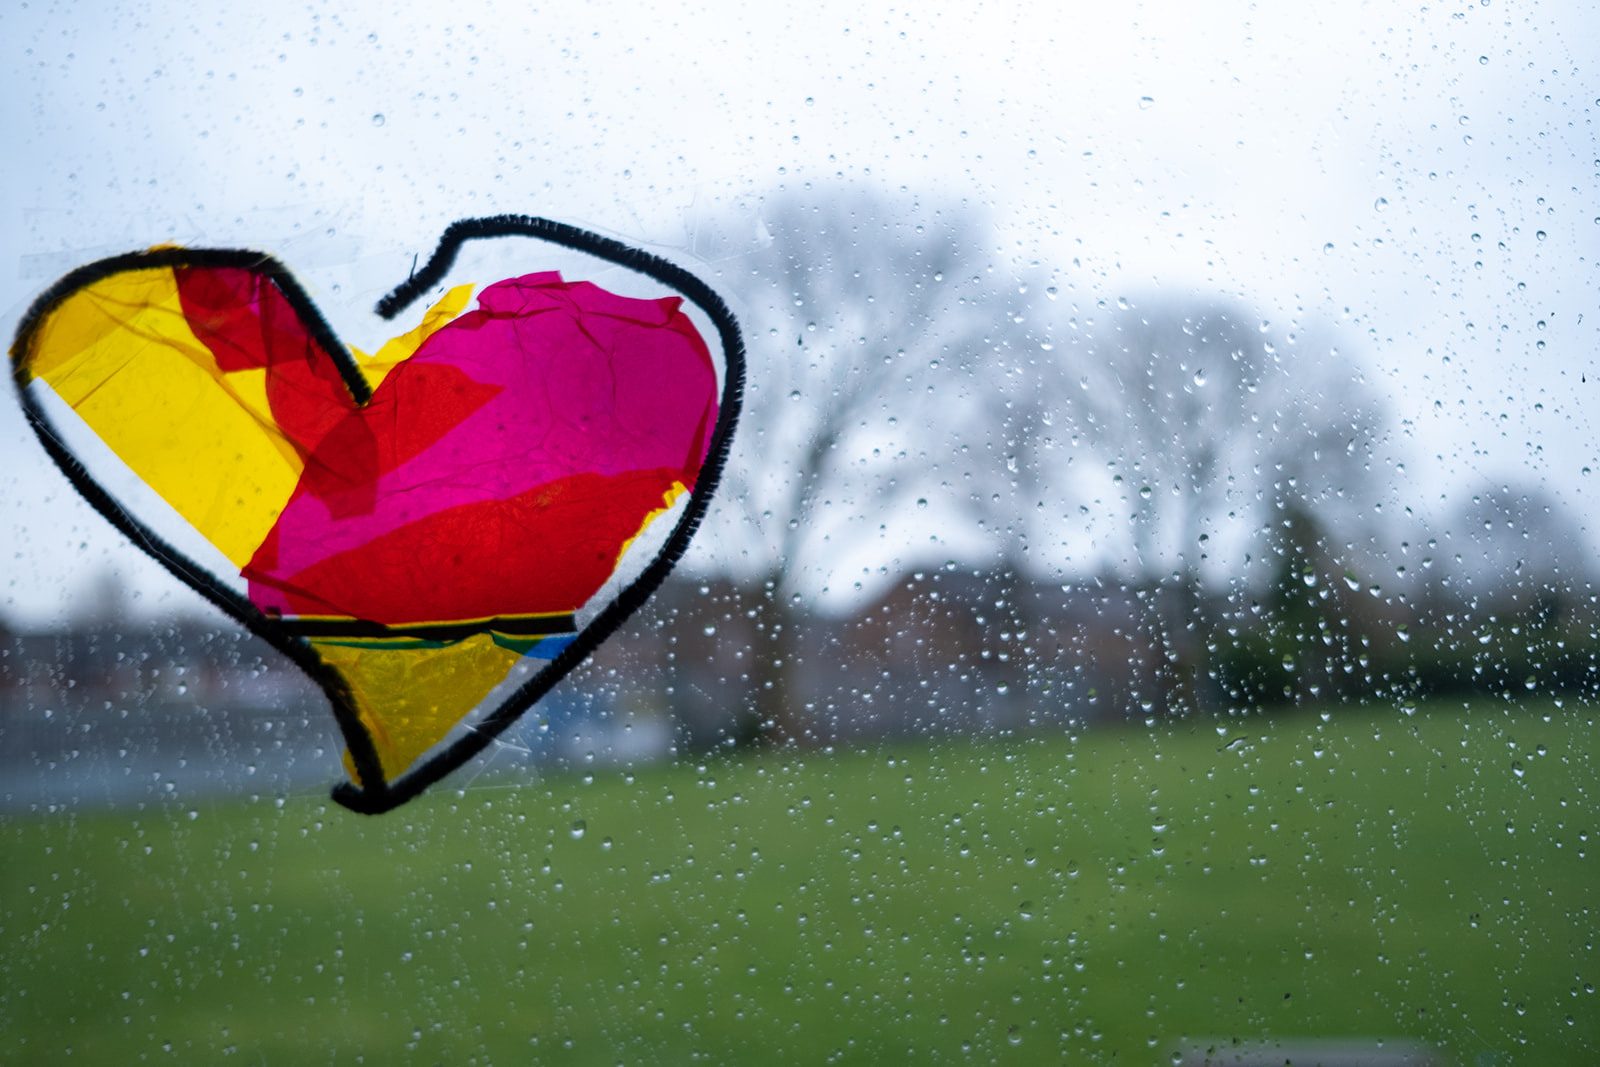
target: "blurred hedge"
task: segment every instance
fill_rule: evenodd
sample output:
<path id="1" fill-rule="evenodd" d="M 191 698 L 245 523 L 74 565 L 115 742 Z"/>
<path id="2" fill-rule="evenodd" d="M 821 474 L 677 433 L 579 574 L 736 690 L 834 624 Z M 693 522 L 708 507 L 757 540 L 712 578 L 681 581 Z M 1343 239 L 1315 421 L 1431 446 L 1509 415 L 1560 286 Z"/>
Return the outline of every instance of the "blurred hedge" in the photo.
<path id="1" fill-rule="evenodd" d="M 1360 638 L 1322 628 L 1265 626 L 1213 644 L 1213 677 L 1227 704 L 1254 707 L 1322 702 L 1331 699 L 1418 699 L 1472 695 L 1600 695 L 1600 638 L 1592 627 L 1575 623 L 1557 627 L 1503 620 L 1478 624 L 1459 622 L 1443 627 L 1415 626 L 1385 635 Z"/>

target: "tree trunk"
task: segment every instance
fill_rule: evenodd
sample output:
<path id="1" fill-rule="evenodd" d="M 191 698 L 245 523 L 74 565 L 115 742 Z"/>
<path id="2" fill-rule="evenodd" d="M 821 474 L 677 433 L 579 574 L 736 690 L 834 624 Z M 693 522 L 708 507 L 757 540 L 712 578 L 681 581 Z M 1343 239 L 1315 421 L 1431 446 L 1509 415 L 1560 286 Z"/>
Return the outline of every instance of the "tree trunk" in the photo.
<path id="1" fill-rule="evenodd" d="M 757 720 L 757 739 L 763 744 L 809 746 L 815 744 L 817 739 L 813 726 L 801 703 L 804 695 L 796 690 L 799 616 L 789 606 L 777 582 L 768 581 L 760 592 L 751 652 L 753 660 L 750 675 L 753 691 L 752 700 Z"/>
<path id="2" fill-rule="evenodd" d="M 1186 691 L 1187 705 L 1184 711 L 1203 712 L 1211 709 L 1210 662 L 1207 636 L 1209 627 L 1202 601 L 1203 591 L 1198 574 L 1191 570 L 1182 574 L 1178 619 L 1179 666 Z"/>
<path id="3" fill-rule="evenodd" d="M 1152 636 L 1152 647 L 1157 660 L 1156 713 L 1170 717 L 1206 710 L 1209 706 L 1209 670 L 1204 619 L 1200 603 L 1201 594 L 1197 574 L 1185 572 L 1156 588 L 1154 611 L 1156 631 Z"/>

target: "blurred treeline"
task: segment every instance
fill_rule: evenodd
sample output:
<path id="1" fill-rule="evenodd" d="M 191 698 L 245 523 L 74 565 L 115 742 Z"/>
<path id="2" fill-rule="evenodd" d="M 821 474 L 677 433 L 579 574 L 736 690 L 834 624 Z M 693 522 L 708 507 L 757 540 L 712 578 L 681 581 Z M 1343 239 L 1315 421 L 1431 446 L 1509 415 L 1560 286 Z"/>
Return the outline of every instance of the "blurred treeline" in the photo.
<path id="1" fill-rule="evenodd" d="M 1342 701 L 1407 701 L 1462 692 L 1589 693 L 1596 687 L 1597 605 L 1585 532 L 1550 488 L 1530 482 L 1446 488 L 1463 480 L 1442 455 L 1419 472 L 1407 414 L 1436 401 L 1384 391 L 1345 336 L 1346 325 L 1256 308 L 1241 294 L 1151 283 L 1123 292 L 1083 262 L 1030 259 L 1035 243 L 996 231 L 979 204 L 810 185 L 763 197 L 743 215 L 757 247 L 742 245 L 736 220 L 704 240 L 726 252 L 719 282 L 734 293 L 751 342 L 750 397 L 712 553 L 695 558 L 717 580 L 671 609 L 678 672 L 704 691 L 709 663 L 725 692 L 676 696 L 697 743 L 756 738 L 818 742 L 856 734 L 1259 710 Z"/>

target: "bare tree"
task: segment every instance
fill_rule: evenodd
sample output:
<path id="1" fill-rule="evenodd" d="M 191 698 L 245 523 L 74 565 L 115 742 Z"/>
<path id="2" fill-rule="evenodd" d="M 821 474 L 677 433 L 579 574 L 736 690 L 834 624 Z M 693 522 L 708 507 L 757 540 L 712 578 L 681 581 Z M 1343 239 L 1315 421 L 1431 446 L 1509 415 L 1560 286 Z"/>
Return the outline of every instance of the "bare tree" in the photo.
<path id="1" fill-rule="evenodd" d="M 1542 623 L 1552 623 L 1577 599 L 1592 577 L 1587 539 L 1581 526 L 1562 502 L 1542 488 L 1500 485 L 1481 489 L 1460 504 L 1442 536 L 1442 569 L 1456 601 L 1470 608 L 1528 615 Z"/>
<path id="2" fill-rule="evenodd" d="M 713 534 L 736 542 L 721 545 L 723 559 L 741 557 L 758 592 L 751 677 L 763 734 L 778 741 L 806 741 L 812 726 L 796 687 L 797 610 L 806 597 L 847 580 L 846 561 L 867 554 L 902 563 L 921 548 L 889 530 L 909 512 L 935 527 L 977 514 L 964 416 L 980 383 L 974 372 L 1009 327 L 1004 294 L 1013 290 L 981 211 L 965 203 L 941 203 L 853 187 L 805 187 L 773 195 L 758 211 L 766 247 L 742 261 L 731 283 L 739 297 L 750 343 L 751 385 L 725 498 L 742 510 L 742 522 Z"/>
<path id="3" fill-rule="evenodd" d="M 1208 702 L 1208 649 L 1217 614 L 1207 579 L 1235 579 L 1265 549 L 1285 507 L 1313 508 L 1326 525 L 1358 513 L 1371 489 L 1378 417 L 1359 380 L 1331 347 L 1290 341 L 1234 306 L 1216 302 L 1151 301 L 1143 305 L 1125 301 L 1101 315 L 1086 315 L 1068 344 L 1041 343 L 1027 353 L 1006 396 L 1006 460 L 1018 498 L 1033 514 L 1015 519 L 1017 538 L 1038 540 L 1039 522 L 1071 521 L 1060 493 L 1046 504 L 1052 478 L 1103 508 L 1115 507 L 1120 533 L 1111 534 L 1112 565 L 1128 580 L 1143 605 L 1145 637 L 1152 651 L 1151 675 L 1138 698 L 1153 710 L 1171 711 Z M 1080 453 L 1092 456 L 1098 464 L 1078 463 L 1075 478 L 1065 470 Z"/>

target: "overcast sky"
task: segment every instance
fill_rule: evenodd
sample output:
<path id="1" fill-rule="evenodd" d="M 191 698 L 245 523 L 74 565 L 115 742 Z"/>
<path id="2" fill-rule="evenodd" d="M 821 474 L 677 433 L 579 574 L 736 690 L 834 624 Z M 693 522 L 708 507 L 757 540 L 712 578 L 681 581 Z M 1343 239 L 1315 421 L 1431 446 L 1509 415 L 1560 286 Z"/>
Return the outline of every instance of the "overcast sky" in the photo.
<path id="1" fill-rule="evenodd" d="M 0 168 L 0 310 L 8 337 L 31 299 L 78 263 L 162 241 L 266 248 L 288 261 L 355 344 L 385 335 L 365 312 L 453 218 L 499 212 L 541 213 L 663 249 L 715 279 L 740 248 L 701 239 L 705 220 L 744 211 L 755 242 L 763 191 L 842 178 L 919 189 L 982 207 L 1019 263 L 1044 263 L 1070 303 L 1148 292 L 1231 295 L 1279 326 L 1331 323 L 1390 410 L 1401 499 L 1435 515 L 1486 480 L 1542 486 L 1600 532 L 1595 392 L 1600 380 L 1600 17 L 1589 3 L 1179 3 L 945 7 L 814 3 L 770 14 L 749 3 L 703 4 L 699 16 L 656 5 L 430 5 L 430 14 L 393 16 L 378 4 L 308 5 L 219 14 L 190 4 L 8 5 L 0 19 L 6 164 Z M 114 566 L 149 610 L 184 610 L 198 600 L 141 559 L 80 501 L 26 430 L 14 399 L 0 403 L 0 442 L 10 460 L 0 478 L 0 616 L 33 625 L 82 610 L 95 575 Z"/>

